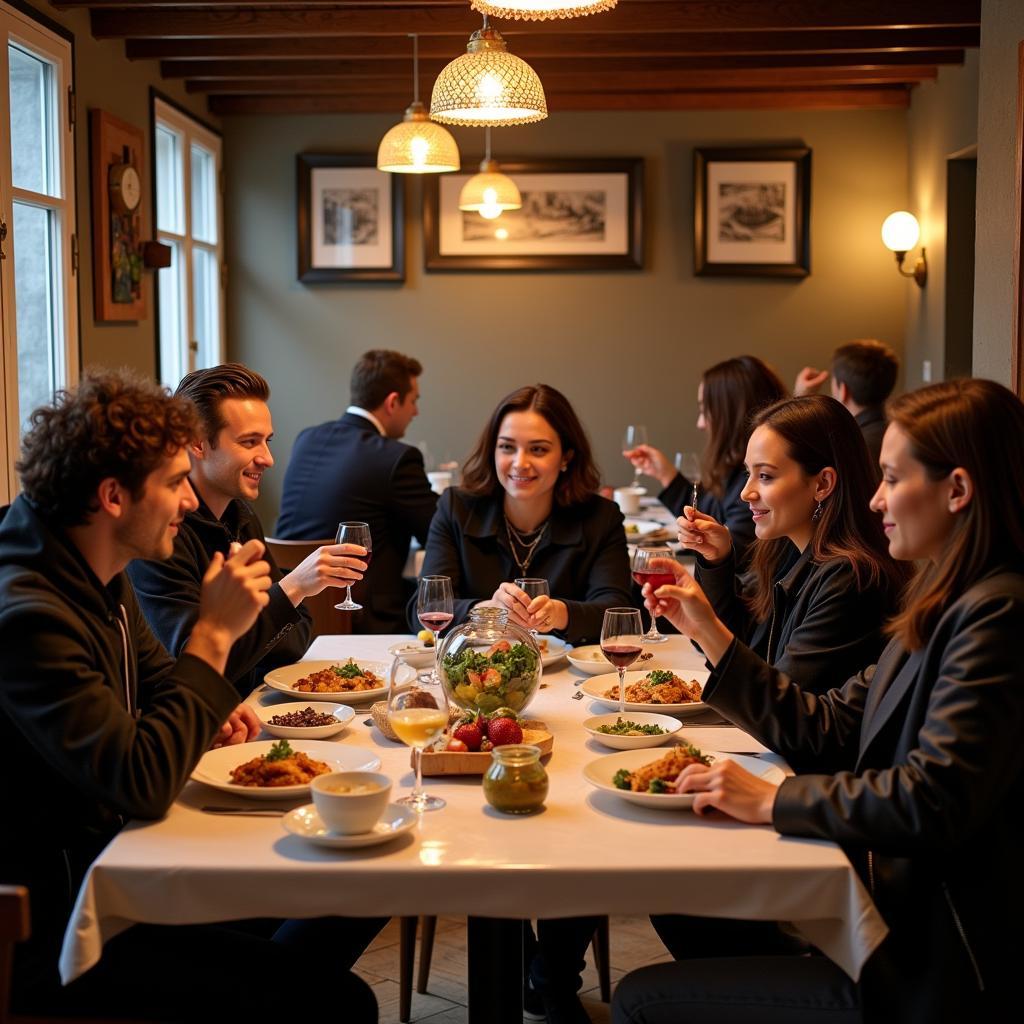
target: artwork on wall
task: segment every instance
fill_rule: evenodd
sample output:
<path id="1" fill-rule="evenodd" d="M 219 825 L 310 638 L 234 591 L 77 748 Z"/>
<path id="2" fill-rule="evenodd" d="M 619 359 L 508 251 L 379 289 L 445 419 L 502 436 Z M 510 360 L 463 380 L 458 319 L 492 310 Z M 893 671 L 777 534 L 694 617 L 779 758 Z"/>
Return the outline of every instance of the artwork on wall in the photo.
<path id="1" fill-rule="evenodd" d="M 298 278 L 304 282 L 389 281 L 404 281 L 404 184 L 393 175 L 376 170 L 374 155 L 299 154 L 297 167 L 298 187 Z"/>
<path id="2" fill-rule="evenodd" d="M 806 277 L 810 271 L 809 236 L 811 149 L 802 147 L 696 149 L 694 164 L 694 221 L 695 271 L 699 275 Z"/>
<path id="3" fill-rule="evenodd" d="M 639 158 L 613 159 L 566 159 L 523 162 L 501 160 L 501 171 L 515 181 L 522 198 L 522 209 L 504 212 L 493 221 L 458 209 L 459 192 L 474 171 L 428 177 L 424 181 L 424 228 L 425 262 L 427 270 L 580 270 L 641 269 L 643 265 L 643 160 Z"/>
<path id="4" fill-rule="evenodd" d="M 138 321 L 146 316 L 142 287 L 143 266 L 141 232 L 142 208 L 142 131 L 97 108 L 90 112 L 94 278 L 94 317 L 97 322 Z"/>

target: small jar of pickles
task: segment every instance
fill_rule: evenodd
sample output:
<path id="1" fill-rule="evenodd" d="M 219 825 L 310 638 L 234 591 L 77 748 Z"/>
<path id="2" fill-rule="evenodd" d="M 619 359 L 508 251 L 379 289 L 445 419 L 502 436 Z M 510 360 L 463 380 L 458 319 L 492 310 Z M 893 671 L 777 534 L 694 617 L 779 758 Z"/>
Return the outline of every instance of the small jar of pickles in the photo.
<path id="1" fill-rule="evenodd" d="M 496 810 L 511 814 L 527 814 L 539 810 L 543 805 L 549 786 L 547 774 L 540 760 L 541 753 L 538 747 L 527 744 L 510 744 L 496 747 L 492 751 L 492 761 L 483 778 L 483 788 L 486 799 Z"/>

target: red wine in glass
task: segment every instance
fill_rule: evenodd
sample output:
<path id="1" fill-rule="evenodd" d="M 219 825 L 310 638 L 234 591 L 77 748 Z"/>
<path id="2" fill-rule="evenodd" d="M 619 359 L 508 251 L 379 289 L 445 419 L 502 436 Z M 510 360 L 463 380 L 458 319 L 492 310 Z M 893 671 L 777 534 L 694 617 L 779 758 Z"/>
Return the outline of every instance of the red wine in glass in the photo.
<path id="1" fill-rule="evenodd" d="M 623 669 L 634 663 L 641 653 L 642 649 L 639 645 L 611 644 L 602 646 L 602 652 L 612 665 L 619 669 Z"/>
<path id="2" fill-rule="evenodd" d="M 449 625 L 453 618 L 453 613 L 435 612 L 424 612 L 419 614 L 419 620 L 424 627 L 432 632 L 436 635 Z"/>
<path id="3" fill-rule="evenodd" d="M 663 586 L 676 584 L 676 580 L 673 574 L 659 571 L 633 570 L 632 575 L 635 582 L 641 587 L 645 584 L 650 584 L 653 592 Z"/>

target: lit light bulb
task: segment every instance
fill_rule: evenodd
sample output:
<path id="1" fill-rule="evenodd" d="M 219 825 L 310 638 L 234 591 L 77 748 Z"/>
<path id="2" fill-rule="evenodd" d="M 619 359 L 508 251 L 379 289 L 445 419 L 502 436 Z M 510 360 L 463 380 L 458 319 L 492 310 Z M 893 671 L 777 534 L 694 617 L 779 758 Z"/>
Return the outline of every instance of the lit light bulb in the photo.
<path id="1" fill-rule="evenodd" d="M 500 227 L 496 229 L 494 234 L 496 239 L 503 241 L 508 239 L 509 234 L 507 229 L 503 227 Z"/>
<path id="2" fill-rule="evenodd" d="M 412 139 L 410 143 L 410 150 L 414 166 L 421 167 L 426 164 L 430 149 L 429 141 L 421 136 L 417 136 Z"/>
<path id="3" fill-rule="evenodd" d="M 881 234 L 884 245 L 893 252 L 908 252 L 917 246 L 920 235 L 919 225 L 915 217 L 907 211 L 898 211 L 889 215 L 882 224 Z"/>
<path id="4" fill-rule="evenodd" d="M 490 72 L 488 72 L 481 76 L 477 88 L 477 96 L 480 101 L 490 101 L 492 104 L 501 97 L 503 90 L 503 86 L 502 79 Z"/>
<path id="5" fill-rule="evenodd" d="M 489 203 L 485 202 L 478 211 L 481 217 L 488 220 L 493 220 L 499 217 L 502 212 L 502 207 L 494 202 Z"/>

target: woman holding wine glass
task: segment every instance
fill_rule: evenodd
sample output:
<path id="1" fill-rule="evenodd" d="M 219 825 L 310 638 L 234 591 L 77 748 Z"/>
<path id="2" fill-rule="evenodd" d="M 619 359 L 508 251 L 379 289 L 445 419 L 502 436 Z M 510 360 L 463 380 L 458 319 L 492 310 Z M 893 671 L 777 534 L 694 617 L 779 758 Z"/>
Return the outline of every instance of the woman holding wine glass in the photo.
<path id="1" fill-rule="evenodd" d="M 742 356 L 720 362 L 704 372 L 698 385 L 697 396 L 698 414 L 696 426 L 708 436 L 699 467 L 684 464 L 674 467 L 663 452 L 643 442 L 624 451 L 637 472 L 656 478 L 663 487 L 657 498 L 677 517 L 686 515 L 697 492 L 696 508 L 729 527 L 740 559 L 755 535 L 748 506 L 739 496 L 746 477 L 743 462 L 751 417 L 759 409 L 786 396 L 786 388 L 776 373 L 761 360 L 753 356 Z"/>

